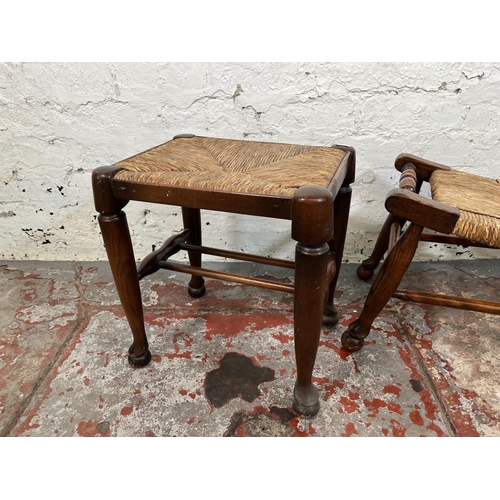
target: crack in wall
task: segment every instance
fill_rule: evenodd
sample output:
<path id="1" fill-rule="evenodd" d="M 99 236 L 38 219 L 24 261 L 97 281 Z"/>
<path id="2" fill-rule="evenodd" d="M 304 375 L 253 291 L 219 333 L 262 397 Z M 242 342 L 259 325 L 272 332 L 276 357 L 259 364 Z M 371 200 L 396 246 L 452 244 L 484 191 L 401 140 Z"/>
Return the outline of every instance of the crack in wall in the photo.
<path id="1" fill-rule="evenodd" d="M 38 213 L 36 221 L 51 210 L 60 210 L 59 203 L 80 200 L 80 205 L 65 203 L 64 210 L 71 211 L 74 220 L 93 214 L 90 185 L 90 171 L 97 166 L 112 163 L 124 154 L 135 153 L 169 139 L 168 133 L 210 131 L 210 135 L 275 140 L 283 138 L 283 142 L 325 144 L 340 143 L 353 145 L 359 152 L 359 179 L 363 179 L 363 172 L 377 164 L 382 173 L 389 170 L 399 147 L 416 149 L 423 153 L 446 153 L 443 161 L 459 162 L 477 166 L 480 174 L 490 172 L 500 143 L 493 121 L 494 110 L 500 106 L 494 95 L 500 69 L 490 63 L 473 63 L 421 66 L 408 64 L 348 65 L 324 63 L 290 64 L 178 64 L 138 64 L 139 72 L 132 72 L 126 64 L 106 63 L 99 66 L 57 63 L 54 69 L 29 64 L 0 68 L 2 117 L 0 130 L 5 132 L 0 142 L 1 180 L 10 184 L 1 213 L 15 212 L 18 217 L 3 217 L 4 224 L 27 227 L 35 209 L 47 207 L 45 214 Z M 374 223 L 365 216 L 366 211 L 383 207 L 383 189 L 369 192 L 361 182 L 349 237 Z M 64 186 L 67 199 L 63 198 L 56 185 Z M 84 244 L 101 249 L 100 241 Z M 443 110 L 441 121 L 432 120 Z M 482 112 L 488 123 L 480 122 Z M 74 234 L 81 230 L 74 225 Z"/>

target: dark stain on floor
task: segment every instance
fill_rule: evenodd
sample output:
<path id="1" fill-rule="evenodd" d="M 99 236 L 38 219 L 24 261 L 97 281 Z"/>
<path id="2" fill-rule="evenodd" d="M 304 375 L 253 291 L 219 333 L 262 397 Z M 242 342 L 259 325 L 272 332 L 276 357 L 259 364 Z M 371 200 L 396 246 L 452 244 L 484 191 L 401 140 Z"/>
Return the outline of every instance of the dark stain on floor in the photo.
<path id="1" fill-rule="evenodd" d="M 424 390 L 424 387 L 420 381 L 415 379 L 410 379 L 410 383 L 412 387 L 415 392 L 420 392 Z"/>
<path id="2" fill-rule="evenodd" d="M 261 408 L 251 413 L 240 411 L 234 414 L 226 431 L 223 435 L 225 437 L 241 437 L 245 436 L 254 437 L 274 437 L 289 436 L 293 435 L 294 429 L 287 424 L 296 417 L 291 411 L 285 408 L 271 407 L 270 410 Z"/>
<path id="3" fill-rule="evenodd" d="M 253 402 L 261 393 L 258 387 L 259 384 L 275 380 L 275 371 L 267 367 L 260 367 L 255 365 L 252 359 L 237 353 L 227 353 L 220 362 L 220 367 L 208 373 L 205 380 L 205 394 L 210 404 L 216 408 L 220 408 L 233 399 L 239 397 L 248 402 Z"/>

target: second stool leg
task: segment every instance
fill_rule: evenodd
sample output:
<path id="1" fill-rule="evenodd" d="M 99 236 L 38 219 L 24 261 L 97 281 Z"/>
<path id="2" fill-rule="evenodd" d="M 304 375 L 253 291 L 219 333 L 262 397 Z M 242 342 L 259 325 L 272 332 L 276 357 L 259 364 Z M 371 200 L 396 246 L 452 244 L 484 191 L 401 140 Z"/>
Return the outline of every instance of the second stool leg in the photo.
<path id="1" fill-rule="evenodd" d="M 389 246 L 389 241 L 391 228 L 394 223 L 399 223 L 403 226 L 404 221 L 402 221 L 391 214 L 389 214 L 378 236 L 374 247 L 370 256 L 362 262 L 357 271 L 359 277 L 364 280 L 369 280 L 373 275 L 375 270 L 380 263 Z"/>
<path id="2" fill-rule="evenodd" d="M 200 246 L 202 241 L 201 226 L 201 217 L 200 210 L 186 207 L 182 207 L 182 213 L 184 228 L 190 229 L 191 233 L 187 239 L 187 243 Z M 196 298 L 202 297 L 205 294 L 206 290 L 204 283 L 204 278 L 200 276 L 192 276 L 188 286 L 188 292 L 191 297 Z M 188 251 L 190 266 L 201 267 L 202 257 L 201 252 L 191 250 Z"/>
<path id="3" fill-rule="evenodd" d="M 328 298 L 324 307 L 323 320 L 323 325 L 333 326 L 337 324 L 339 319 L 337 309 L 334 303 L 334 296 L 336 288 L 343 255 L 350 209 L 350 204 L 352 192 L 350 185 L 346 185 L 341 188 L 334 202 L 334 238 L 329 243 L 330 250 L 334 252 L 335 256 L 335 261 L 336 267 L 335 274 L 328 286 Z"/>
<path id="4" fill-rule="evenodd" d="M 394 246 L 385 260 L 366 298 L 363 309 L 358 319 L 351 323 L 341 337 L 343 347 L 352 352 L 358 351 L 363 347 L 364 339 L 368 336 L 374 320 L 386 305 L 399 285 L 411 263 L 417 249 L 423 227 L 412 223 Z"/>
<path id="5" fill-rule="evenodd" d="M 333 237 L 333 196 L 327 189 L 316 187 L 302 187 L 297 190 L 294 197 L 292 209 L 292 238 L 298 242 L 296 248 L 294 314 L 294 337 L 297 368 L 297 378 L 294 389 L 293 408 L 299 414 L 306 416 L 315 416 L 319 410 L 319 392 L 312 382 L 312 377 L 320 336 L 324 302 L 327 283 L 327 268 L 329 252 L 328 242 Z"/>

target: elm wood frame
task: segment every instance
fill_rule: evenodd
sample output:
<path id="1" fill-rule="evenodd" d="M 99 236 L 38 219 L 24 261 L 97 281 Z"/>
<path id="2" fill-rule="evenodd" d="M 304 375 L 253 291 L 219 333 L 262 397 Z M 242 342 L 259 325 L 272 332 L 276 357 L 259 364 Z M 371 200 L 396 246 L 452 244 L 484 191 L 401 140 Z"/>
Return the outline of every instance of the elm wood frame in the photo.
<path id="1" fill-rule="evenodd" d="M 397 157 L 395 166 L 401 173 L 399 188 L 390 191 L 386 197 L 385 206 L 389 213 L 369 258 L 363 261 L 358 270 L 358 276 L 364 280 L 370 279 L 387 251 L 387 256 L 369 292 L 359 318 L 352 322 L 342 336 L 342 343 L 345 348 L 353 352 L 361 349 L 375 319 L 391 297 L 416 302 L 496 314 L 500 314 L 500 303 L 400 289 L 398 287 L 414 256 L 419 242 L 423 241 L 480 247 L 485 246 L 451 234 L 460 215 L 460 211 L 456 208 L 419 195 L 423 181 L 428 182 L 433 172 L 437 170 L 448 170 L 452 168 L 411 155 L 403 154 Z M 422 232 L 426 228 L 436 233 Z"/>
<path id="2" fill-rule="evenodd" d="M 346 146 L 333 146 L 345 151 L 346 155 L 328 187 L 306 186 L 297 189 L 293 198 L 161 186 L 115 179 L 120 169 L 115 166 L 95 168 L 92 177 L 94 199 L 103 238 L 118 293 L 133 335 L 133 342 L 128 351 L 128 360 L 132 367 L 146 366 L 152 360 L 144 327 L 143 308 L 139 280 L 161 268 L 185 272 L 192 275 L 187 290 L 192 297 L 202 297 L 205 292 L 204 276 L 294 293 L 294 337 L 297 373 L 292 406 L 300 415 L 313 416 L 319 411 L 319 392 L 312 382 L 312 374 L 318 348 L 321 324 L 334 325 L 338 322 L 338 313 L 334 303 L 334 296 L 344 248 L 351 200 L 351 188 L 355 175 L 355 150 Z M 296 241 L 295 262 L 210 248 L 202 246 L 200 209 L 212 210 L 291 220 L 292 238 Z M 167 240 L 163 246 L 146 257 L 137 270 L 126 215 L 122 210 L 130 200 L 181 206 L 185 230 Z M 295 269 L 294 285 L 210 270 L 201 268 L 201 257 L 203 253 Z M 169 263 L 166 259 L 180 250 L 188 250 L 190 265 Z"/>

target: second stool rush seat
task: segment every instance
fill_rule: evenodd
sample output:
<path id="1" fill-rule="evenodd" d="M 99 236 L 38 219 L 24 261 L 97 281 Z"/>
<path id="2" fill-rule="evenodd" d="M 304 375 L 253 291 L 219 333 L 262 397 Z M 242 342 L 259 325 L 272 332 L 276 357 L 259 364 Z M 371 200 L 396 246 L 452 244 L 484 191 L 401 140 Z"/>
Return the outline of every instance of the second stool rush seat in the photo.
<path id="1" fill-rule="evenodd" d="M 146 366 L 151 358 L 144 325 L 143 309 L 139 280 L 163 268 L 192 274 L 187 290 L 192 297 L 203 297 L 205 290 L 204 276 L 258 286 L 294 294 L 294 337 L 297 373 L 292 406 L 300 415 L 313 416 L 319 411 L 319 394 L 312 381 L 312 377 L 322 324 L 335 325 L 339 317 L 333 300 L 344 248 L 351 198 L 351 187 L 355 174 L 355 151 L 347 146 L 323 147 L 211 138 L 185 134 L 159 146 L 107 167 L 96 168 L 92 175 L 94 199 L 104 242 L 118 293 L 133 335 L 128 358 L 133 367 Z M 271 258 L 202 246 L 200 209 L 291 220 L 291 236 L 296 242 L 295 261 Z M 137 268 L 126 217 L 122 209 L 132 200 L 178 206 L 182 207 L 184 231 L 167 239 L 162 247 L 145 257 Z M 294 269 L 294 285 L 202 268 L 202 253 Z M 169 262 L 168 258 L 182 249 L 188 252 L 190 265 Z"/>

